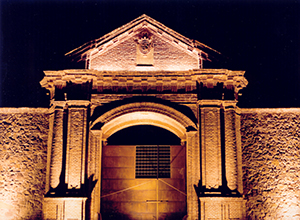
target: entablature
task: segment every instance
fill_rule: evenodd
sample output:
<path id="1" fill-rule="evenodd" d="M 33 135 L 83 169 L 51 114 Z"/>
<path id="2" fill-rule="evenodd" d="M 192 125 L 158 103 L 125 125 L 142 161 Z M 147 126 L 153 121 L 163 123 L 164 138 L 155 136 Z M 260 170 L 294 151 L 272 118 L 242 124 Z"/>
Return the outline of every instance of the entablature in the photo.
<path id="1" fill-rule="evenodd" d="M 151 91 L 153 93 L 169 92 L 170 93 L 185 93 L 189 92 L 193 93 L 197 93 L 198 84 L 209 89 L 221 84 L 224 89 L 233 90 L 235 94 L 236 94 L 249 83 L 244 76 L 245 71 L 235 71 L 224 69 L 200 69 L 185 71 L 100 71 L 84 69 L 71 69 L 73 70 L 45 71 L 44 70 L 45 76 L 40 83 L 43 87 L 49 90 L 51 94 L 51 99 L 54 99 L 55 89 L 62 89 L 71 84 L 75 84 L 79 85 L 88 84 L 91 89 L 91 93 L 128 93 L 143 93 Z"/>

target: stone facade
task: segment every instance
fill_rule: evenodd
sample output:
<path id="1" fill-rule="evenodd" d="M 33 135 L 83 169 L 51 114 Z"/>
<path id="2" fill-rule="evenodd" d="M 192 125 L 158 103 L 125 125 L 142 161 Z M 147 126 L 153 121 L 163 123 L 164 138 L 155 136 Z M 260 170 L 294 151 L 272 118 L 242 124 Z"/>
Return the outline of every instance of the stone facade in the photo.
<path id="1" fill-rule="evenodd" d="M 154 71 L 176 71 L 201 68 L 203 61 L 208 57 L 205 51 L 198 48 L 206 46 L 198 42 L 196 42 L 183 36 L 148 16 L 143 15 L 94 41 L 91 45 L 85 44 L 69 53 L 79 55 L 81 59 L 86 61 L 86 68 L 101 71 L 118 71 L 122 70 L 135 71 L 147 70 Z"/>
<path id="2" fill-rule="evenodd" d="M 1 136 L 0 140 L 1 144 L 0 155 L 0 219 L 14 220 L 15 219 L 35 219 L 37 220 L 42 218 L 43 196 L 45 190 L 47 155 L 47 147 L 48 129 L 49 121 L 47 113 L 48 109 L 21 108 L 17 109 L 13 108 L 2 108 L 0 111 L 0 132 Z"/>
<path id="3" fill-rule="evenodd" d="M 300 214 L 299 199 L 298 191 L 300 183 L 299 172 L 299 136 L 298 129 L 300 121 L 300 109 L 241 109 L 241 130 L 243 165 L 243 176 L 244 194 L 246 201 L 247 219 L 298 219 Z M 41 219 L 43 199 L 46 177 L 46 151 L 48 132 L 48 110 L 44 109 L 22 108 L 24 109 L 1 108 L 1 180 L 0 184 L 1 206 L 1 219 Z"/>
<path id="4" fill-rule="evenodd" d="M 299 183 L 299 143 L 299 136 L 298 132 L 300 109 L 241 109 L 241 133 L 243 153 L 243 177 L 244 193 L 246 200 L 247 215 L 249 219 L 297 219 L 300 213 L 298 189 Z M 3 219 L 40 219 L 42 211 L 43 195 L 45 184 L 46 151 L 48 127 L 48 118 L 46 109 L 11 109 L 1 109 L 1 142 L 2 146 L 1 153 L 1 214 Z"/>
<path id="5" fill-rule="evenodd" d="M 244 76 L 244 71 L 235 71 L 224 69 L 203 69 L 203 61 L 210 59 L 206 51 L 212 49 L 196 41 L 186 38 L 146 15 L 142 16 L 102 37 L 80 47 L 67 54 L 75 56 L 86 62 L 86 70 L 75 70 L 45 71 L 45 76 L 40 85 L 50 91 L 50 109 L 2 109 L 1 116 L 2 151 L 1 156 L 1 215 L 6 219 L 32 219 L 59 220 L 110 219 L 114 218 L 133 219 L 165 219 L 182 218 L 191 220 L 260 219 L 298 219 L 300 214 L 298 189 L 299 183 L 298 143 L 299 109 L 281 109 L 273 110 L 241 109 L 236 106 L 240 92 L 248 83 Z M 167 130 L 177 136 L 180 140 L 177 146 L 170 146 L 170 178 L 140 178 L 136 176 L 136 146 L 109 146 L 108 139 L 114 134 L 127 128 L 139 125 L 151 125 Z"/>

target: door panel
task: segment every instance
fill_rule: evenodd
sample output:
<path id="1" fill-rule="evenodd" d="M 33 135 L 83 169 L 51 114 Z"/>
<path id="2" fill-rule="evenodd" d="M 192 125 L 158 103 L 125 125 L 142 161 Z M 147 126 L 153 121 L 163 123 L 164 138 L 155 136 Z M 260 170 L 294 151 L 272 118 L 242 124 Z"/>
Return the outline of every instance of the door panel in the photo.
<path id="1" fill-rule="evenodd" d="M 179 146 L 170 146 L 171 162 L 171 178 L 135 178 L 135 166 L 136 146 L 121 146 L 123 145 L 113 146 L 108 145 L 103 147 L 101 194 L 101 214 L 103 220 L 110 219 L 137 219 L 141 220 L 166 219 L 182 219 L 186 213 L 185 159 L 185 147 Z"/>

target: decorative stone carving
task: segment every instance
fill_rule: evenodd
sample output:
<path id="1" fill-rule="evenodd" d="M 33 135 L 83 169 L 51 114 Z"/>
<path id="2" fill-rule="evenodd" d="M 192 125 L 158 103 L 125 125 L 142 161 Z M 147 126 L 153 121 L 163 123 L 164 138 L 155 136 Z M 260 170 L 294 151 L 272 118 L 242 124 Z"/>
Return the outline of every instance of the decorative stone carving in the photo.
<path id="1" fill-rule="evenodd" d="M 153 48 L 153 42 L 151 38 L 151 36 L 152 34 L 146 29 L 142 30 L 141 30 L 137 37 L 135 41 L 137 42 L 139 51 L 144 55 L 150 53 Z"/>
<path id="2" fill-rule="evenodd" d="M 201 83 L 208 88 L 213 88 L 222 83 L 224 89 L 233 91 L 235 95 L 234 99 L 237 99 L 239 90 L 245 87 L 248 83 L 244 76 L 245 71 L 234 71 L 223 69 L 199 69 L 197 70 L 168 72 L 154 71 L 150 73 L 146 71 L 141 71 L 137 72 L 133 71 L 107 71 L 85 70 L 72 70 L 50 71 L 44 71 L 45 76 L 40 83 L 42 86 L 50 91 L 50 98 L 53 99 L 55 95 L 56 88 L 62 89 L 66 87 L 67 83 L 80 84 L 88 83 L 91 84 L 91 88 L 100 92 L 112 92 L 119 93 L 124 90 L 128 92 L 145 92 L 149 91 L 158 92 L 162 92 L 166 91 L 174 93 L 183 90 L 186 92 L 193 92 L 198 93 L 197 89 L 197 85 Z"/>

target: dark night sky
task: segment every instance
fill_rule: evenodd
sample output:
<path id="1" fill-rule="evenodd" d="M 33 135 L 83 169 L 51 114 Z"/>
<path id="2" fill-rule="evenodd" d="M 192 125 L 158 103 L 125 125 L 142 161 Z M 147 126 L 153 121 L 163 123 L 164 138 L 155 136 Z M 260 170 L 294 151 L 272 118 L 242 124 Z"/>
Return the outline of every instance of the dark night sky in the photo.
<path id="1" fill-rule="evenodd" d="M 300 1 L 277 0 L 260 1 L 256 0 L 226 1 L 217 0 L 181 1 L 156 1 L 152 0 L 136 1 L 103 1 L 61 1 L 30 0 L 26 1 L 6 0 L 0 0 L 1 17 L 0 36 L 1 55 L 0 94 L 0 107 L 47 107 L 49 102 L 46 91 L 40 87 L 39 82 L 43 77 L 43 70 L 53 70 L 81 68 L 80 64 L 71 61 L 64 57 L 65 53 L 89 41 L 100 37 L 145 13 L 170 28 L 189 38 L 197 40 L 221 52 L 224 59 L 219 66 L 235 70 L 245 70 L 249 85 L 243 91 L 243 95 L 240 99 L 239 106 L 247 108 L 258 107 L 300 107 Z"/>

